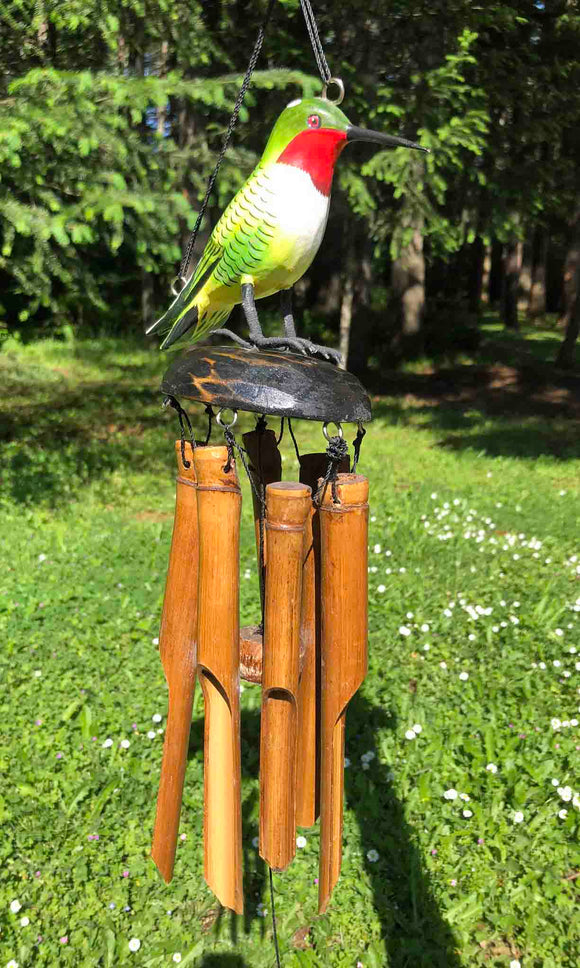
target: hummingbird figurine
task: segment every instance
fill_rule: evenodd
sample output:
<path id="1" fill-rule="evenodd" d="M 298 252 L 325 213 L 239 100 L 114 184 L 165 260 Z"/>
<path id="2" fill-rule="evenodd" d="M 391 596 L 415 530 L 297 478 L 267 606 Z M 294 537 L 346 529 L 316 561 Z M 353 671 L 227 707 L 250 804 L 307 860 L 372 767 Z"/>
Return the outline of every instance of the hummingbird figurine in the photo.
<path id="1" fill-rule="evenodd" d="M 404 147 L 427 150 L 412 141 L 352 125 L 336 104 L 322 97 L 293 100 L 283 111 L 274 126 L 259 163 L 224 211 L 212 232 L 194 272 L 163 316 L 148 329 L 147 333 L 168 332 L 160 348 L 167 349 L 191 329 L 192 343 L 211 333 L 225 335 L 247 348 L 282 349 L 325 358 L 335 363 L 340 363 L 340 352 L 297 336 L 292 310 L 292 287 L 309 268 L 323 239 L 328 216 L 332 181 L 336 162 L 342 150 L 351 141 L 366 141 L 385 147 Z M 285 336 L 265 337 L 261 329 L 255 301 L 280 291 Z M 249 341 L 222 327 L 234 306 L 241 303 L 248 326 Z"/>

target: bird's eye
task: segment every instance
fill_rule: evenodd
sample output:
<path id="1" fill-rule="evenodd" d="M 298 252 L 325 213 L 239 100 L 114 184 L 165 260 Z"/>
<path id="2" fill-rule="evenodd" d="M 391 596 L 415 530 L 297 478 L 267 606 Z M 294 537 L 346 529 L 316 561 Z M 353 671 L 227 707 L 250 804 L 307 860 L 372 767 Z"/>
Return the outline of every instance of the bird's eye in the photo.
<path id="1" fill-rule="evenodd" d="M 308 117 L 307 123 L 310 128 L 316 129 L 320 128 L 321 122 L 321 118 L 317 115 L 313 114 Z"/>

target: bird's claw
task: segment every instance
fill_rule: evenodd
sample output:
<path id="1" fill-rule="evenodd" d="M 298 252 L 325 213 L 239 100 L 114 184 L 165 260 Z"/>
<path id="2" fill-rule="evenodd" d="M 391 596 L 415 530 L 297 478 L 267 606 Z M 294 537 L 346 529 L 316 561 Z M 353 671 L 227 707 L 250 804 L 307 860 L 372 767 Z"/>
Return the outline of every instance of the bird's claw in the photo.
<path id="1" fill-rule="evenodd" d="M 331 348 L 316 344 L 304 338 L 288 336 L 286 337 L 264 337 L 260 339 L 253 339 L 252 341 L 258 349 L 276 349 L 293 351 L 301 354 L 305 356 L 320 357 L 336 365 L 340 363 L 342 359 L 340 352 Z"/>

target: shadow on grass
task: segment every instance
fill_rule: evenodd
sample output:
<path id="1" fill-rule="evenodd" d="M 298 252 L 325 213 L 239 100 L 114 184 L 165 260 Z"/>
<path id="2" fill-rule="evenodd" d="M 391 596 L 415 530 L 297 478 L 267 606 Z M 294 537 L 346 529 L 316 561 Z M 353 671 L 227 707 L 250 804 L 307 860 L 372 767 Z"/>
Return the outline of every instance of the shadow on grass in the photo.
<path id="1" fill-rule="evenodd" d="M 364 856 L 373 891 L 373 903 L 381 923 L 381 935 L 389 955 L 388 968 L 460 968 L 453 934 L 439 911 L 431 883 L 412 830 L 406 821 L 402 804 L 395 797 L 388 767 L 380 765 L 378 755 L 373 762 L 372 785 L 369 781 L 370 774 L 352 769 L 345 770 L 345 804 L 355 813 L 360 830 Z M 258 790 L 256 785 L 249 796 L 245 796 L 242 806 L 244 857 L 244 932 L 249 932 L 251 923 L 257 918 L 256 907 L 266 885 L 267 867 L 250 845 L 257 832 Z M 396 729 L 395 717 L 389 717 L 381 707 L 371 705 L 359 692 L 350 704 L 347 717 L 348 749 L 358 756 L 373 748 L 379 731 Z M 260 713 L 247 711 L 243 713 L 242 734 L 242 777 L 258 778 Z M 218 940 L 224 928 L 228 931 L 231 942 L 237 945 L 239 920 L 221 908 L 214 927 L 214 940 Z M 203 744 L 203 718 L 193 722 L 190 744 L 190 755 Z M 380 845 L 380 861 L 374 864 L 366 860 L 367 852 Z M 222 964 L 222 954 L 209 955 L 203 965 Z M 270 919 L 259 918 L 262 939 L 270 928 Z M 289 955 L 291 939 L 279 937 L 281 948 Z"/>
<path id="2" fill-rule="evenodd" d="M 356 815 L 360 830 L 364 857 L 372 884 L 374 905 L 382 925 L 382 937 L 389 955 L 388 968 L 460 968 L 454 936 L 439 910 L 428 871 L 424 867 L 420 850 L 413 832 L 405 818 L 403 806 L 394 794 L 389 770 L 380 764 L 375 744 L 379 731 L 396 730 L 396 719 L 378 706 L 371 704 L 359 691 L 349 705 L 347 717 L 348 750 L 358 756 L 370 750 L 375 752 L 372 770 L 372 788 L 369 795 L 369 773 L 350 769 L 345 770 L 345 802 Z M 367 852 L 379 846 L 380 860 L 373 864 L 367 860 Z"/>
<path id="3" fill-rule="evenodd" d="M 580 458 L 580 378 L 533 367 L 521 370 L 496 365 L 490 367 L 468 366 L 422 374 L 393 372 L 374 379 L 373 391 L 389 396 L 373 403 L 373 415 L 393 423 L 444 432 L 439 446 L 455 450 L 473 449 L 494 456 L 511 456 L 532 459 L 546 454 L 559 460 Z"/>
<path id="4" fill-rule="evenodd" d="M 199 968 L 249 968 L 248 964 L 241 956 L 231 954 L 217 953 L 205 956 L 201 962 Z"/>

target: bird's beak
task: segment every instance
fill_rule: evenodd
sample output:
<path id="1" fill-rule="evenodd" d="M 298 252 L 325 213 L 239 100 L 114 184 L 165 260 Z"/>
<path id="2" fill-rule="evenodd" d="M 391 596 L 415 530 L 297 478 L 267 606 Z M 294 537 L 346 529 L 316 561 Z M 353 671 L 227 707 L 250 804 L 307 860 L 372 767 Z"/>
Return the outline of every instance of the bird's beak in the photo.
<path id="1" fill-rule="evenodd" d="M 406 147 L 428 152 L 427 149 L 416 143 L 399 137 L 388 135 L 383 133 L 354 126 L 349 126 L 346 130 L 346 138 L 347 142 L 356 141 L 361 141 L 373 143 L 387 147 Z"/>

